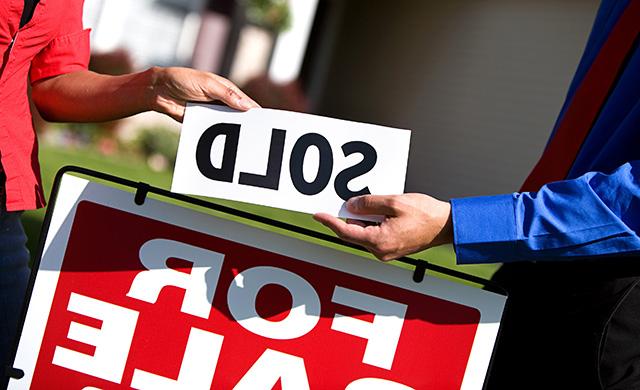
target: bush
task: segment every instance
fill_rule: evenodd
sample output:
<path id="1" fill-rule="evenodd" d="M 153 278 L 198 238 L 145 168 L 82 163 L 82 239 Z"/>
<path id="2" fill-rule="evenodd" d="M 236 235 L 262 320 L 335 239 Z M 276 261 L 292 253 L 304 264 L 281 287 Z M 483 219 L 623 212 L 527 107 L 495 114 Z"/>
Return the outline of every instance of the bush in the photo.
<path id="1" fill-rule="evenodd" d="M 175 163 L 176 156 L 179 139 L 179 134 L 172 130 L 160 127 L 155 127 L 151 128 L 144 128 L 140 130 L 135 140 L 136 147 L 145 158 L 149 167 L 155 171 L 163 171 L 172 167 Z"/>
<path id="2" fill-rule="evenodd" d="M 287 0 L 245 0 L 246 12 L 246 16 L 249 22 L 253 23 L 278 33 L 285 31 L 291 26 L 291 15 L 288 2 Z"/>

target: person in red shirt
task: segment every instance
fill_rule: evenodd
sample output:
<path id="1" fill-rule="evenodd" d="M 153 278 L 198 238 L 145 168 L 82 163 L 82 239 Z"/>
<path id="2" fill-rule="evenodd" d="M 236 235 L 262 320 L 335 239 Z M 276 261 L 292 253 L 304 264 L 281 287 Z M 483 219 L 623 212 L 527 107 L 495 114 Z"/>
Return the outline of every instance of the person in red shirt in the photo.
<path id="1" fill-rule="evenodd" d="M 259 106 L 229 81 L 217 75 L 186 68 L 172 67 L 166 68 L 154 67 L 142 72 L 118 76 L 109 76 L 88 71 L 89 51 L 89 31 L 82 27 L 83 0 L 2 0 L 0 5 L 0 158 L 2 165 L 0 172 L 1 199 L 0 210 L 0 363 L 4 363 L 14 335 L 29 273 L 27 265 L 28 255 L 25 245 L 26 238 L 19 219 L 21 211 L 42 207 L 45 203 L 39 169 L 37 141 L 32 122 L 28 98 L 29 84 L 34 102 L 42 117 L 50 121 L 83 122 L 108 121 L 151 110 L 166 114 L 180 121 L 183 115 L 186 101 L 207 101 L 220 100 L 234 109 L 245 110 Z"/>

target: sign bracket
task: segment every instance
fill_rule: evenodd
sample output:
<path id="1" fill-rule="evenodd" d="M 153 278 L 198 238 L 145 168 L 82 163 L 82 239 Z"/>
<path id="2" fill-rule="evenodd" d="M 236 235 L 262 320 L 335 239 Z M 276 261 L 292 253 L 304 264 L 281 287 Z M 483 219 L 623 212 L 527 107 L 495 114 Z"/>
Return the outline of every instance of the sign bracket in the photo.
<path id="1" fill-rule="evenodd" d="M 21 379 L 24 377 L 24 371 L 20 369 L 13 367 L 10 365 L 6 365 L 4 371 L 4 375 L 6 378 Z"/>
<path id="2" fill-rule="evenodd" d="M 415 265 L 415 268 L 413 273 L 412 280 L 417 283 L 418 283 L 422 282 L 426 274 L 427 267 L 426 264 L 419 263 Z M 425 263 L 427 263 L 426 260 Z"/>
<path id="3" fill-rule="evenodd" d="M 135 204 L 139 205 L 143 205 L 145 201 L 150 188 L 150 185 L 146 183 L 142 182 L 138 182 L 136 188 L 137 188 L 135 193 L 134 200 Z"/>

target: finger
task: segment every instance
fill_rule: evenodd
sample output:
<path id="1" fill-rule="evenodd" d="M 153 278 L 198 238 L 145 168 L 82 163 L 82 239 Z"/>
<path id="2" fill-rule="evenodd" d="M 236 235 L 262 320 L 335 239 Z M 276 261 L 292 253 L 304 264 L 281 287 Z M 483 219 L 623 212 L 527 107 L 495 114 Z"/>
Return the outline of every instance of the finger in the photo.
<path id="1" fill-rule="evenodd" d="M 347 210 L 355 214 L 366 215 L 373 215 L 396 216 L 398 215 L 399 210 L 397 210 L 397 202 L 394 196 L 386 195 L 364 195 L 348 199 L 346 206 Z"/>
<path id="2" fill-rule="evenodd" d="M 179 122 L 182 122 L 184 117 L 185 110 L 186 108 L 184 104 L 180 104 L 174 101 L 171 101 L 166 107 L 165 114 L 169 115 L 170 117 Z"/>
<path id="3" fill-rule="evenodd" d="M 214 99 L 219 99 L 230 107 L 244 111 L 254 108 L 258 108 L 260 107 L 256 102 L 243 92 L 234 84 L 230 81 L 220 76 L 215 75 L 215 81 L 209 85 L 210 91 L 206 91 L 207 97 Z"/>
<path id="4" fill-rule="evenodd" d="M 371 245 L 370 239 L 371 235 L 366 227 L 361 226 L 357 224 L 350 224 L 340 219 L 325 213 L 318 213 L 313 215 L 314 219 L 330 229 L 339 237 L 344 240 L 358 244 L 358 245 L 367 246 Z"/>

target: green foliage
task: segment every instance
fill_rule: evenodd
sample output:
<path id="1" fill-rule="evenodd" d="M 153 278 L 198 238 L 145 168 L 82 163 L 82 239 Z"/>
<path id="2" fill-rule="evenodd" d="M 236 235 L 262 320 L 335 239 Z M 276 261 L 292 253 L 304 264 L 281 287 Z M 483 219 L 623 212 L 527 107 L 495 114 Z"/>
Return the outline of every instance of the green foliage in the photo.
<path id="1" fill-rule="evenodd" d="M 179 134 L 169 129 L 160 127 L 154 127 L 150 128 L 144 128 L 140 130 L 133 144 L 147 160 L 151 166 L 154 158 L 160 157 L 164 159 L 166 163 L 166 167 L 162 167 L 155 170 L 164 170 L 174 165 L 179 141 Z"/>
<path id="2" fill-rule="evenodd" d="M 250 22 L 278 33 L 285 31 L 291 26 L 291 15 L 289 5 L 287 0 L 245 0 L 246 12 L 246 17 Z"/>

